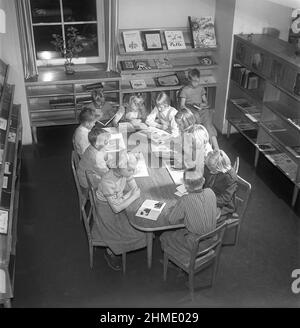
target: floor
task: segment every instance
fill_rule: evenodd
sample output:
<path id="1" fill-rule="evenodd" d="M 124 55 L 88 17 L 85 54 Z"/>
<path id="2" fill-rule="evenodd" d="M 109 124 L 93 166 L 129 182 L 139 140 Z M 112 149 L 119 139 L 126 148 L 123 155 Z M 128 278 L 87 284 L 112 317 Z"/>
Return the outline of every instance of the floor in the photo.
<path id="1" fill-rule="evenodd" d="M 15 295 L 12 305 L 16 307 L 258 307 L 300 307 L 299 295 L 291 293 L 292 270 L 300 268 L 299 220 L 300 206 L 300 196 L 294 211 L 290 206 L 293 184 L 264 158 L 260 158 L 257 170 L 253 169 L 254 148 L 239 135 L 232 135 L 229 140 L 220 135 L 220 144 L 233 161 L 238 154 L 240 158 L 240 175 L 252 184 L 252 194 L 247 213 L 240 232 L 239 244 L 234 247 L 223 247 L 219 270 L 215 285 L 211 288 L 204 288 L 209 279 L 209 270 L 199 274 L 197 283 L 202 288 L 197 292 L 193 303 L 189 298 L 185 275 L 170 267 L 167 282 L 162 279 L 161 251 L 158 235 L 154 242 L 153 265 L 151 271 L 147 267 L 145 249 L 127 255 L 127 272 L 125 276 L 110 269 L 103 258 L 103 249 L 97 249 L 94 256 L 94 268 L 90 270 L 88 247 L 83 225 L 79 219 L 79 211 L 76 192 L 70 165 L 71 141 L 74 125 L 55 128 L 46 128 L 38 129 L 39 145 L 24 147 L 21 177 L 21 187 L 15 284 Z"/>

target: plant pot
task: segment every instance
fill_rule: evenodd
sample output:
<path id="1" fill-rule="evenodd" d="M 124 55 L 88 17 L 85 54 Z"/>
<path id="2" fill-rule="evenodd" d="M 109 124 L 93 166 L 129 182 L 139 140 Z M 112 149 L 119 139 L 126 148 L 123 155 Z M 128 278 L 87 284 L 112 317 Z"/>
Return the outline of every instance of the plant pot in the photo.
<path id="1" fill-rule="evenodd" d="M 74 68 L 74 64 L 72 63 L 66 63 L 65 66 L 65 73 L 68 75 L 73 75 L 75 72 Z"/>

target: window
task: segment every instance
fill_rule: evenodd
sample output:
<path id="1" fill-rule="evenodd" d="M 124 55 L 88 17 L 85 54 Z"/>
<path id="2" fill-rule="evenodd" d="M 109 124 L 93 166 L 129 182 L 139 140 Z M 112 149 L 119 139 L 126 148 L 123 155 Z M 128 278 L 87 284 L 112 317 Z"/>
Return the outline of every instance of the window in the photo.
<path id="1" fill-rule="evenodd" d="M 79 57 L 74 59 L 74 63 L 80 63 L 105 62 L 104 18 L 104 9 L 103 0 L 30 0 L 31 7 L 32 25 L 38 66 L 53 64 L 63 64 L 64 60 L 59 52 L 56 51 L 55 47 L 51 42 L 53 39 L 52 34 L 60 34 L 65 42 L 68 29 L 71 26 L 77 28 L 83 49 L 79 54 Z"/>

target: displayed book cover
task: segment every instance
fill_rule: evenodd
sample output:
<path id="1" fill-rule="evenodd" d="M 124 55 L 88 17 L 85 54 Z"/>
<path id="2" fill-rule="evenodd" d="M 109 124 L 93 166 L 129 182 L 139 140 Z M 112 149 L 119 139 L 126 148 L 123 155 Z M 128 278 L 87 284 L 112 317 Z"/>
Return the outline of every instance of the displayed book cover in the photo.
<path id="1" fill-rule="evenodd" d="M 135 68 L 135 64 L 134 60 L 127 60 L 123 61 L 120 61 L 121 66 L 122 70 L 134 70 Z"/>
<path id="2" fill-rule="evenodd" d="M 150 200 L 145 200 L 141 206 L 138 210 L 136 214 L 136 216 L 152 220 L 157 220 L 164 207 L 167 204 L 165 203 L 160 201 Z"/>
<path id="3" fill-rule="evenodd" d="M 172 68 L 173 66 L 171 62 L 170 62 L 168 58 L 164 57 L 165 58 L 160 58 L 154 59 L 155 64 L 157 67 L 159 69 Z"/>
<path id="4" fill-rule="evenodd" d="M 140 71 L 141 70 L 150 70 L 153 68 L 150 65 L 148 60 L 135 60 L 134 67 L 135 69 Z"/>
<path id="5" fill-rule="evenodd" d="M 131 80 L 130 82 L 133 89 L 143 89 L 147 87 L 145 80 L 140 79 L 138 80 Z"/>
<path id="6" fill-rule="evenodd" d="M 0 129 L 6 131 L 7 125 L 7 120 L 1 117 L 0 118 Z"/>
<path id="7" fill-rule="evenodd" d="M 195 48 L 216 47 L 216 40 L 214 22 L 212 16 L 202 17 L 200 17 L 188 16 L 192 35 L 193 47 Z"/>
<path id="8" fill-rule="evenodd" d="M 213 61 L 212 57 L 208 56 L 200 56 L 199 58 L 198 56 L 199 62 L 199 64 L 205 66 L 213 65 L 214 63 L 214 59 Z"/>
<path id="9" fill-rule="evenodd" d="M 270 143 L 266 143 L 262 144 L 257 144 L 257 146 L 261 151 L 266 152 L 274 151 L 277 149 Z"/>
<path id="10" fill-rule="evenodd" d="M 167 46 L 168 50 L 186 49 L 186 47 L 183 34 L 182 31 L 178 30 L 176 31 L 166 31 L 164 32 Z"/>
<path id="11" fill-rule="evenodd" d="M 264 121 L 263 124 L 270 132 L 281 132 L 286 131 L 286 129 L 276 123 L 276 121 Z"/>
<path id="12" fill-rule="evenodd" d="M 123 37 L 124 45 L 126 53 L 127 52 L 139 52 L 144 50 L 142 44 L 141 36 L 139 31 L 123 31 L 122 35 Z"/>
<path id="13" fill-rule="evenodd" d="M 7 234 L 8 226 L 8 211 L 1 209 L 0 210 L 0 233 L 3 234 Z"/>
<path id="14" fill-rule="evenodd" d="M 177 74 L 172 74 L 170 75 L 158 77 L 155 80 L 157 84 L 157 86 L 175 86 L 180 85 L 180 82 L 178 78 Z"/>

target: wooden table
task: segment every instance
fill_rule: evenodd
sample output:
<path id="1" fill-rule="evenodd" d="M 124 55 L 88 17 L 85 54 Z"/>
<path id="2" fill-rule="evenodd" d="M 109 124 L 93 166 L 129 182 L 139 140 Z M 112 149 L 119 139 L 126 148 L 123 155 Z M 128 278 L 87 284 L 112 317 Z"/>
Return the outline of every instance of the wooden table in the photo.
<path id="1" fill-rule="evenodd" d="M 184 223 L 175 225 L 169 223 L 168 218 L 171 211 L 174 207 L 179 197 L 175 195 L 177 185 L 175 185 L 166 168 L 162 167 L 158 168 L 152 168 L 148 166 L 149 177 L 139 177 L 135 178 L 137 184 L 141 190 L 141 196 L 126 209 L 126 211 L 130 224 L 137 229 L 146 232 L 147 236 L 147 253 L 148 267 L 151 268 L 152 260 L 152 254 L 153 232 L 158 231 L 184 227 Z M 135 215 L 138 209 L 146 199 L 150 199 L 165 202 L 166 204 L 157 220 L 155 221 L 138 217 Z M 141 138 L 138 149 L 143 152 L 144 156 L 145 157 L 152 154 L 146 138 Z M 132 148 L 132 145 L 128 145 L 128 149 Z M 160 160 L 161 166 L 163 166 L 163 164 Z"/>

